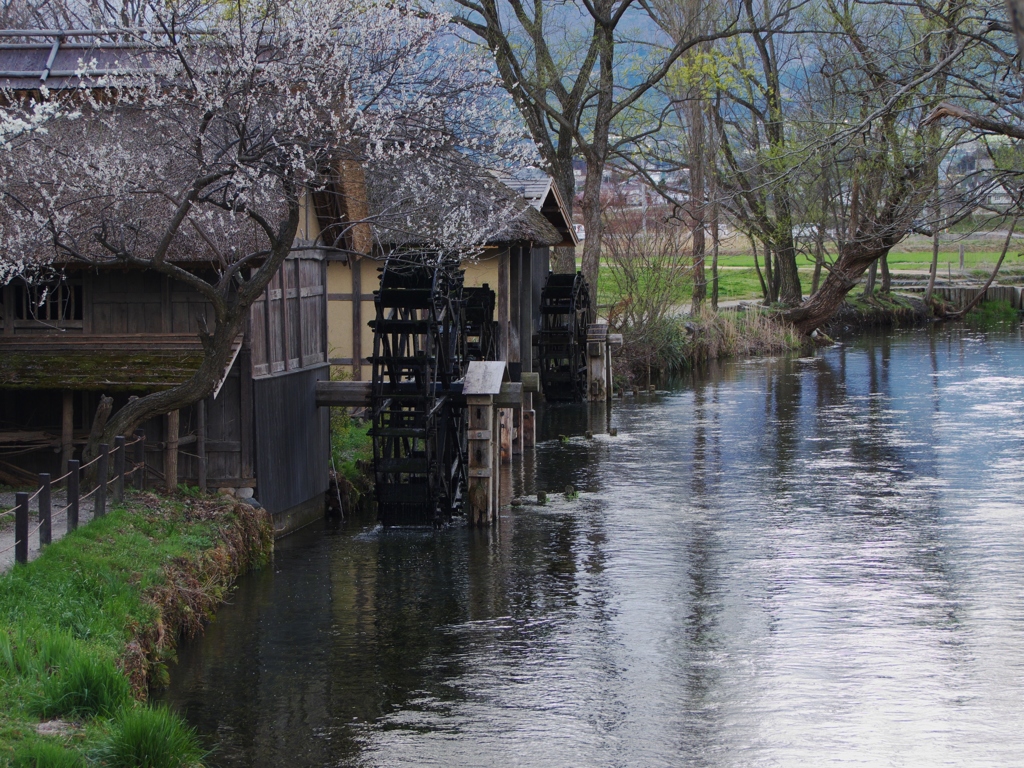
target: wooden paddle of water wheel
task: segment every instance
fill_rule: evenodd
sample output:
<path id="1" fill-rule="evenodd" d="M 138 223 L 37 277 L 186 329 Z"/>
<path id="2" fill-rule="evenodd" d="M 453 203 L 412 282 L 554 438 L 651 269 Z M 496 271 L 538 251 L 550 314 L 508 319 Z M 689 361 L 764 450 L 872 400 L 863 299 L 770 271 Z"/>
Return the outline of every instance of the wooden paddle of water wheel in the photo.
<path id="1" fill-rule="evenodd" d="M 587 397 L 587 331 L 592 319 L 588 286 L 582 274 L 560 274 L 550 273 L 541 294 L 541 327 L 537 343 L 539 355 L 541 384 L 545 398 L 550 401 L 584 402 Z"/>
<path id="2" fill-rule="evenodd" d="M 382 270 L 380 288 L 375 294 L 374 342 L 372 364 L 371 405 L 376 494 L 380 520 L 384 525 L 443 525 L 462 508 L 467 483 L 465 410 L 459 383 L 466 363 L 466 327 L 463 279 L 457 260 L 432 254 L 390 256 Z"/>

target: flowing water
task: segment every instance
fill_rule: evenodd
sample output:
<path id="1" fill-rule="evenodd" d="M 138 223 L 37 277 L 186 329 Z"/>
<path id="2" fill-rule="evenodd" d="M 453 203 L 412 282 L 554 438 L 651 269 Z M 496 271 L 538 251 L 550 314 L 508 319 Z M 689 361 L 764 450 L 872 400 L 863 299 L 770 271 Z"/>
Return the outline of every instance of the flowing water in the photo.
<path id="1" fill-rule="evenodd" d="M 518 493 L 550 492 L 550 503 L 506 509 L 495 531 L 383 532 L 366 520 L 316 527 L 281 541 L 273 566 L 247 578 L 201 639 L 183 650 L 166 697 L 217 747 L 210 762 L 225 766 L 1007 766 L 1024 765 L 1024 342 L 1018 329 L 983 332 L 964 329 L 912 331 L 860 338 L 810 357 L 744 361 L 721 366 L 669 393 L 616 401 L 609 416 L 603 409 L 551 408 L 539 415 L 544 431 L 535 452 L 511 471 Z M 577 500 L 558 493 L 569 482 L 581 490 Z M 618 437 L 582 434 L 617 426 Z"/>

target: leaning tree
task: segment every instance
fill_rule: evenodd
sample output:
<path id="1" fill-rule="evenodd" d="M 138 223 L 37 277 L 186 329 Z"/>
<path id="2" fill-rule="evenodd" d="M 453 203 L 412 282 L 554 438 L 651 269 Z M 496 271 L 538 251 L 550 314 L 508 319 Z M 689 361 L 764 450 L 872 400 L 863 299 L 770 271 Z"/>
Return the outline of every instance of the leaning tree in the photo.
<path id="1" fill-rule="evenodd" d="M 88 78 L 89 52 L 82 58 L 80 87 L 22 97 L 13 92 L 0 93 L 0 281 L 50 279 L 69 265 L 122 266 L 156 272 L 189 286 L 204 297 L 214 319 L 200 330 L 203 359 L 193 376 L 180 385 L 130 401 L 110 417 L 103 437 L 127 433 L 144 420 L 193 403 L 212 392 L 251 307 L 294 247 L 305 195 L 337 188 L 324 182 L 346 164 L 387 165 L 398 161 L 471 154 L 483 158 L 520 145 L 518 128 L 496 95 L 500 92 L 473 51 L 453 40 L 445 15 L 409 12 L 388 0 L 320 3 L 309 0 L 271 0 L 259 3 L 192 0 L 171 4 L 145 0 L 129 25 L 116 26 L 98 40 L 117 45 L 118 60 L 103 76 Z M 450 163 L 424 163 L 433 173 L 444 174 Z M 464 227 L 456 228 L 463 243 L 474 240 Z M 213 269 L 193 269 L 197 261 Z"/>

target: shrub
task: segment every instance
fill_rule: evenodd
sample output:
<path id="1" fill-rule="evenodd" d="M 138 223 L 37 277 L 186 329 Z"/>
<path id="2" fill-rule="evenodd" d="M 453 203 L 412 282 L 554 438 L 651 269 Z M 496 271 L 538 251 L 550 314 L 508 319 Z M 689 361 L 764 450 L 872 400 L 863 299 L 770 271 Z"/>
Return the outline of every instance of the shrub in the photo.
<path id="1" fill-rule="evenodd" d="M 182 768 L 199 765 L 206 754 L 201 748 L 195 730 L 185 724 L 181 718 L 164 706 L 150 707 L 123 708 L 115 718 L 111 734 L 107 742 L 100 751 L 100 756 L 104 763 L 112 768 Z"/>

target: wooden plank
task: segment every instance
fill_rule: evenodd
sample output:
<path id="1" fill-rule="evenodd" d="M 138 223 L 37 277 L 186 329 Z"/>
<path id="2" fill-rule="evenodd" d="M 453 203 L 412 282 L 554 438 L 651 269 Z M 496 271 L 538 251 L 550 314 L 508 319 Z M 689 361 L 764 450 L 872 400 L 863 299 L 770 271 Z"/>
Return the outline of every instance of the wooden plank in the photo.
<path id="1" fill-rule="evenodd" d="M 371 387 L 371 381 L 317 381 L 315 388 L 315 401 L 317 406 L 364 407 L 370 405 Z"/>
<path id="2" fill-rule="evenodd" d="M 510 258 L 509 249 L 505 249 L 499 256 L 498 263 L 498 284 L 497 288 L 498 320 L 500 330 L 499 354 L 501 360 L 509 360 L 510 334 Z"/>

